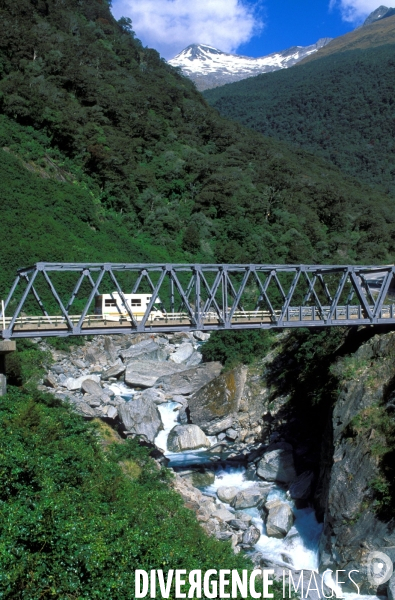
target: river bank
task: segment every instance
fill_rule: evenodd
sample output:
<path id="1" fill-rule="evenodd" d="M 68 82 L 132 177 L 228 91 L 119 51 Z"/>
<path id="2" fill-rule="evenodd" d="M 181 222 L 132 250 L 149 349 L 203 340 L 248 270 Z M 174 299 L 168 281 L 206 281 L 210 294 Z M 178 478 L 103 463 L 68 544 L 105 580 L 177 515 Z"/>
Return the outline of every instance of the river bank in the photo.
<path id="1" fill-rule="evenodd" d="M 72 405 L 75 410 L 89 419 L 98 417 L 106 421 L 123 436 L 137 436 L 155 450 L 157 459 L 169 466 L 175 473 L 174 486 L 209 535 L 230 543 L 235 552 L 246 551 L 257 565 L 272 567 L 279 573 L 282 569 L 323 571 L 327 568 L 360 568 L 361 592 L 386 594 L 388 585 L 374 591 L 367 581 L 364 559 L 371 550 L 384 547 L 391 551 L 392 525 L 384 524 L 367 502 L 369 495 L 368 472 L 358 468 L 353 475 L 358 494 L 352 493 L 350 476 L 346 481 L 342 474 L 351 470 L 342 433 L 359 409 L 378 402 L 380 391 L 373 394 L 359 380 L 359 395 L 355 395 L 355 382 L 346 384 L 338 401 L 328 413 L 327 428 L 337 427 L 338 434 L 323 440 L 317 456 L 312 456 L 312 444 L 295 436 L 295 418 L 289 408 L 289 395 L 269 384 L 274 366 L 283 360 L 281 353 L 286 334 L 279 335 L 271 353 L 253 367 L 239 367 L 223 374 L 220 363 L 203 363 L 199 348 L 207 338 L 204 333 L 156 336 L 98 337 L 70 354 L 52 351 L 54 362 L 41 387 Z M 386 379 L 379 387 L 383 395 L 394 375 L 384 356 L 392 353 L 393 333 L 363 343 L 355 360 L 365 356 L 373 364 L 376 360 L 387 362 Z M 338 380 L 342 378 L 341 363 L 338 363 Z M 353 496 L 355 506 L 350 513 L 349 504 Z M 363 524 L 367 518 L 370 524 L 365 532 Z M 333 450 L 340 444 L 341 449 L 336 455 Z M 353 527 L 358 535 L 349 537 Z M 361 547 L 364 533 L 369 536 Z M 344 418 L 344 411 L 348 412 L 349 421 Z"/>

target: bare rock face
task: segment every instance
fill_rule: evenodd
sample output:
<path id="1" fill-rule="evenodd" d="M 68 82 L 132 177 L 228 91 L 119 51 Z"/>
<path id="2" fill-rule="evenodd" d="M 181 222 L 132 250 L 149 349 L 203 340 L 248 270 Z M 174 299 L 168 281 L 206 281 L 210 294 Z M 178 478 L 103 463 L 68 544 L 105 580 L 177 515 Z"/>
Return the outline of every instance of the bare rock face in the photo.
<path id="1" fill-rule="evenodd" d="M 210 447 L 210 442 L 202 430 L 196 425 L 176 425 L 170 432 L 167 443 L 168 450 L 172 452 L 179 452 L 187 450 L 192 450 L 200 448 L 206 448 Z"/>
<path id="2" fill-rule="evenodd" d="M 274 500 L 266 504 L 266 508 L 270 511 L 269 512 L 266 524 L 267 534 L 269 537 L 273 537 L 281 539 L 285 537 L 293 525 L 294 517 L 291 507 L 286 503 L 276 500 Z"/>
<path id="3" fill-rule="evenodd" d="M 237 487 L 230 487 L 222 486 L 217 489 L 217 495 L 220 500 L 225 503 L 230 504 L 235 497 L 238 493 L 239 491 Z"/>
<path id="4" fill-rule="evenodd" d="M 314 478 L 314 474 L 310 471 L 306 471 L 297 477 L 297 478 L 291 485 L 289 491 L 292 498 L 296 500 L 304 500 L 308 499 L 311 493 L 312 489 L 312 483 Z"/>
<path id="5" fill-rule="evenodd" d="M 131 360 L 127 365 L 125 376 L 125 382 L 132 387 L 151 387 L 155 385 L 160 377 L 183 371 L 187 367 L 172 362 L 164 361 L 159 362 L 151 360 Z"/>
<path id="6" fill-rule="evenodd" d="M 164 374 L 158 378 L 155 385 L 162 388 L 165 393 L 173 395 L 187 395 L 198 391 L 209 382 L 216 378 L 221 373 L 222 365 L 218 362 L 214 362 L 205 364 L 192 368 L 177 364 L 169 361 L 169 364 L 175 367 L 173 372 L 168 374 Z"/>
<path id="7" fill-rule="evenodd" d="M 125 431 L 129 433 L 141 436 L 149 442 L 153 443 L 156 436 L 163 427 L 159 411 L 154 403 L 148 399 L 138 399 L 118 406 L 118 412 Z"/>
<path id="8" fill-rule="evenodd" d="M 230 428 L 232 425 L 236 414 L 239 408 L 240 400 L 242 396 L 247 373 L 246 367 L 239 367 L 231 371 L 220 376 L 208 383 L 189 398 L 188 403 L 192 422 L 197 424 L 209 435 L 213 435 Z"/>
<path id="9" fill-rule="evenodd" d="M 277 481 L 285 483 L 293 482 L 297 476 L 295 471 L 292 451 L 291 446 L 287 444 L 288 448 L 277 448 L 265 453 L 263 457 L 259 462 L 257 466 L 257 475 L 262 478 L 268 481 Z"/>

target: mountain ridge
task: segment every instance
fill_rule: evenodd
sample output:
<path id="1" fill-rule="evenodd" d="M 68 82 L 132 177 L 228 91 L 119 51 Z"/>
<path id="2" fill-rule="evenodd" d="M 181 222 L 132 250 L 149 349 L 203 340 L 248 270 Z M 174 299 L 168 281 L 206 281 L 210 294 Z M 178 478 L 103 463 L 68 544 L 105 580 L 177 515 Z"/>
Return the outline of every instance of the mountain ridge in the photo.
<path id="1" fill-rule="evenodd" d="M 307 46 L 295 46 L 257 58 L 223 52 L 209 44 L 192 44 L 188 46 L 172 59 L 167 62 L 172 66 L 181 68 L 181 71 L 195 83 L 198 90 L 202 91 L 237 81 L 260 74 L 291 67 L 309 55 L 316 52 L 330 42 L 332 38 L 321 38 L 314 44 Z"/>

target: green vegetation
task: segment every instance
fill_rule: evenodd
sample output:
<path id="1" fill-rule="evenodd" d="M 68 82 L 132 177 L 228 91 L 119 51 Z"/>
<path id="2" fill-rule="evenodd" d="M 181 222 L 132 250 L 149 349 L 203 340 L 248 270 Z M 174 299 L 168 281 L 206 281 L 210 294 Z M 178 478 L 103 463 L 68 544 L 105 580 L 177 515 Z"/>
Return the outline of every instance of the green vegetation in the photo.
<path id="1" fill-rule="evenodd" d="M 359 435 L 365 438 L 369 446 L 369 450 L 379 463 L 380 469 L 380 474 L 369 484 L 373 494 L 373 499 L 372 506 L 381 518 L 388 520 L 394 517 L 395 481 L 395 422 L 393 414 L 393 410 L 384 404 L 376 403 L 366 408 L 361 410 L 352 420 L 350 424 L 350 435 L 353 436 Z"/>
<path id="2" fill-rule="evenodd" d="M 239 363 L 250 364 L 256 360 L 263 357 L 269 350 L 273 339 L 273 335 L 270 331 L 254 330 L 243 330 L 239 331 L 227 331 L 213 332 L 208 341 L 201 348 L 204 361 L 219 361 L 228 369 L 233 367 Z"/>
<path id="3" fill-rule="evenodd" d="M 251 564 L 241 555 L 234 555 L 230 545 L 207 537 L 193 513 L 184 507 L 180 496 L 168 487 L 170 472 L 158 466 L 149 456 L 149 452 L 132 440 L 108 447 L 105 453 L 101 448 L 94 425 L 85 423 L 82 418 L 73 414 L 64 406 L 59 406 L 49 395 L 31 395 L 12 389 L 7 397 L 0 398 L 0 594 L 2 598 L 34 600 L 50 598 L 105 598 L 129 600 L 134 594 L 134 569 L 191 569 L 251 568 Z"/>
<path id="4" fill-rule="evenodd" d="M 343 173 L 375 186 L 394 197 L 395 149 L 394 141 L 395 63 L 393 58 L 395 37 L 392 29 L 392 42 L 380 47 L 348 50 L 313 60 L 290 69 L 262 75 L 204 92 L 206 99 L 224 115 L 273 138 L 289 142 L 333 162 Z"/>

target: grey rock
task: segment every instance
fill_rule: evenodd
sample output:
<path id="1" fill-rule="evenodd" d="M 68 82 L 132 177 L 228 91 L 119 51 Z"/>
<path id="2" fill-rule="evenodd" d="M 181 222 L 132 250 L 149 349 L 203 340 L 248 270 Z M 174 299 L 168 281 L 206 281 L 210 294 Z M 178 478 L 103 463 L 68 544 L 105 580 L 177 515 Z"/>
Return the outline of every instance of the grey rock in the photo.
<path id="1" fill-rule="evenodd" d="M 71 391 L 80 390 L 82 384 L 85 380 L 90 379 L 99 384 L 100 382 L 100 377 L 97 375 L 91 374 L 89 375 L 85 375 L 78 378 L 74 378 L 70 377 L 65 380 L 63 384 L 64 387 L 68 387 L 66 388 Z"/>
<path id="2" fill-rule="evenodd" d="M 46 387 L 56 388 L 58 384 L 57 385 L 57 381 L 54 375 L 50 373 L 48 373 L 44 379 L 44 385 L 48 386 Z"/>
<path id="3" fill-rule="evenodd" d="M 93 380 L 88 378 L 84 380 L 81 384 L 81 390 L 85 393 L 94 396 L 101 396 L 103 392 L 101 387 L 100 384 Z"/>
<path id="4" fill-rule="evenodd" d="M 104 406 L 103 409 L 103 413 L 107 418 L 114 419 L 118 416 L 118 411 L 116 407 L 112 406 L 108 405 L 110 406 Z"/>
<path id="5" fill-rule="evenodd" d="M 269 511 L 266 524 L 267 536 L 281 539 L 285 537 L 293 525 L 294 517 L 291 507 L 286 503 L 276 500 L 275 500 L 265 504 Z"/>
<path id="6" fill-rule="evenodd" d="M 156 380 L 156 386 L 160 386 L 166 394 L 177 395 L 187 395 L 198 391 L 210 381 L 216 378 L 222 369 L 222 365 L 217 362 L 209 363 L 192 368 L 188 368 L 183 365 L 170 362 L 165 364 L 177 366 L 177 371 L 175 370 L 170 375 L 164 374 Z"/>
<path id="7" fill-rule="evenodd" d="M 226 438 L 226 434 L 224 433 L 220 433 L 218 436 L 218 440 L 221 441 L 225 439 Z"/>
<path id="8" fill-rule="evenodd" d="M 225 531 L 221 532 L 216 532 L 215 536 L 218 540 L 223 541 L 227 541 L 231 539 L 233 534 L 232 533 L 231 531 Z"/>
<path id="9" fill-rule="evenodd" d="M 279 448 L 265 453 L 261 460 L 257 463 L 257 475 L 262 478 L 269 481 L 277 481 L 287 483 L 295 481 L 296 477 L 296 472 L 294 466 L 292 451 Z"/>
<path id="10" fill-rule="evenodd" d="M 123 363 L 119 362 L 108 369 L 102 373 L 102 377 L 101 375 L 102 380 L 107 380 L 112 377 L 116 377 L 117 378 L 125 372 L 126 368 L 126 367 Z"/>
<path id="11" fill-rule="evenodd" d="M 86 368 L 87 364 L 84 361 L 77 358 L 71 360 L 72 364 L 78 368 L 78 369 L 82 369 Z"/>
<path id="12" fill-rule="evenodd" d="M 234 515 L 236 519 L 241 520 L 246 523 L 248 524 L 251 522 L 252 518 L 248 513 L 241 511 L 235 511 L 235 515 Z"/>
<path id="13" fill-rule="evenodd" d="M 243 534 L 242 541 L 243 545 L 248 546 L 254 546 L 259 540 L 261 536 L 261 534 L 258 528 L 253 525 L 251 525 Z"/>
<path id="14" fill-rule="evenodd" d="M 241 398 L 243 393 L 247 372 L 246 367 L 239 367 L 212 379 L 203 387 L 197 391 L 188 399 L 191 421 L 199 425 L 206 433 L 210 435 L 219 433 L 231 427 L 233 423 L 235 415 L 239 410 Z"/>
<path id="15" fill-rule="evenodd" d="M 61 365 L 57 364 L 51 366 L 51 371 L 59 375 L 64 373 L 64 369 Z"/>
<path id="16" fill-rule="evenodd" d="M 158 380 L 164 376 L 168 376 L 185 370 L 185 366 L 170 362 L 157 362 L 150 360 L 146 360 L 144 361 L 132 361 L 128 362 L 125 374 L 125 381 L 129 386 L 146 387 L 151 387 L 159 383 Z"/>
<path id="17" fill-rule="evenodd" d="M 217 495 L 220 500 L 225 503 L 230 504 L 234 498 L 235 498 L 239 491 L 237 487 L 234 487 L 222 486 L 217 489 Z"/>
<path id="18" fill-rule="evenodd" d="M 118 406 L 118 412 L 124 428 L 126 432 L 138 435 L 153 443 L 156 436 L 163 427 L 159 412 L 155 404 L 150 399 L 137 399 Z"/>
<path id="19" fill-rule="evenodd" d="M 98 415 L 95 409 L 84 402 L 80 402 L 74 404 L 76 412 L 86 417 L 92 418 Z"/>
<path id="20" fill-rule="evenodd" d="M 291 485 L 289 490 L 290 494 L 293 499 L 305 500 L 308 499 L 311 494 L 314 475 L 312 472 L 306 471 L 297 477 L 297 478 Z"/>
<path id="21" fill-rule="evenodd" d="M 165 394 L 161 391 L 158 389 L 148 388 L 139 394 L 139 396 L 144 399 L 148 399 L 152 401 L 157 405 L 167 402 L 167 400 Z"/>
<path id="22" fill-rule="evenodd" d="M 233 528 L 239 531 L 246 531 L 248 527 L 248 524 L 244 521 L 241 519 L 231 519 L 233 520 L 229 521 L 229 525 Z"/>
<path id="23" fill-rule="evenodd" d="M 176 363 L 180 364 L 184 362 L 189 358 L 190 358 L 194 351 L 193 345 L 189 343 L 185 343 L 187 344 L 182 344 L 176 351 L 172 353 L 169 359 L 170 360 Z"/>
<path id="24" fill-rule="evenodd" d="M 197 351 L 194 351 L 190 357 L 185 361 L 185 365 L 189 367 L 197 366 L 201 363 L 203 358 L 201 353 Z"/>
<path id="25" fill-rule="evenodd" d="M 234 515 L 224 507 L 220 507 L 213 513 L 213 517 L 221 521 L 228 522 L 234 519 Z"/>
<path id="26" fill-rule="evenodd" d="M 170 431 L 167 442 L 167 447 L 170 452 L 181 452 L 187 450 L 192 450 L 200 448 L 206 448 L 210 447 L 210 442 L 202 430 L 196 425 L 188 424 L 190 425 L 177 425 Z"/>
<path id="27" fill-rule="evenodd" d="M 231 503 L 232 507 L 238 510 L 254 507 L 261 503 L 266 497 L 268 493 L 268 490 L 266 494 L 265 491 L 258 488 L 254 487 L 239 491 Z"/>
<path id="28" fill-rule="evenodd" d="M 216 435 L 221 432 L 229 428 L 234 422 L 234 418 L 233 414 L 228 416 L 223 418 L 224 419 L 219 419 L 205 425 L 204 429 L 207 434 L 211 436 Z"/>
<path id="29" fill-rule="evenodd" d="M 189 420 L 188 416 L 187 407 L 182 405 L 178 413 L 178 417 L 177 419 L 180 424 L 184 425 L 188 424 Z"/>
<path id="30" fill-rule="evenodd" d="M 393 574 L 390 579 L 388 583 L 388 587 L 387 591 L 388 595 L 388 600 L 395 600 L 395 574 Z"/>
<path id="31" fill-rule="evenodd" d="M 238 433 L 235 429 L 231 428 L 227 429 L 229 430 L 226 430 L 226 437 L 227 437 L 232 440 L 234 440 L 238 437 Z"/>
<path id="32" fill-rule="evenodd" d="M 155 360 L 162 361 L 166 360 L 167 356 L 167 352 L 161 347 L 152 340 L 145 340 L 121 352 L 121 356 L 123 360 L 128 362 L 131 360 L 135 361 L 138 360 Z"/>
<path id="33" fill-rule="evenodd" d="M 83 401 L 88 404 L 92 407 L 97 407 L 101 405 L 101 397 L 99 396 L 86 394 Z"/>
<path id="34" fill-rule="evenodd" d="M 199 331 L 195 331 L 194 333 L 193 331 L 193 336 L 198 340 L 204 342 L 208 340 L 211 334 Z"/>

